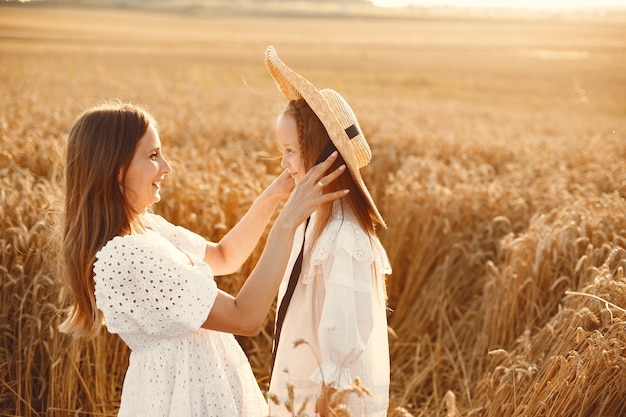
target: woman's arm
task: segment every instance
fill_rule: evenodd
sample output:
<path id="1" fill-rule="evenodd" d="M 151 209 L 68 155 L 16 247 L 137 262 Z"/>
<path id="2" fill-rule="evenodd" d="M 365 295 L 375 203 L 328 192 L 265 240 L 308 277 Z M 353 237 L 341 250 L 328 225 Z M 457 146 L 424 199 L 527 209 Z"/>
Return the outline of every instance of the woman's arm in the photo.
<path id="1" fill-rule="evenodd" d="M 215 275 L 226 275 L 237 271 L 254 250 L 280 200 L 288 196 L 294 187 L 294 181 L 287 171 L 283 171 L 261 194 L 253 203 L 249 210 L 233 228 L 217 243 L 207 243 L 204 259 L 211 267 Z"/>
<path id="2" fill-rule="evenodd" d="M 203 327 L 215 330 L 250 336 L 258 334 L 277 293 L 279 285 L 287 265 L 296 228 L 316 209 L 322 204 L 345 196 L 349 191 L 345 190 L 324 194 L 318 183 L 321 179 L 323 184 L 329 184 L 345 171 L 345 164 L 325 177 L 324 174 L 338 155 L 335 151 L 328 159 L 311 169 L 297 185 L 276 220 L 268 236 L 266 246 L 257 264 L 237 295 L 233 297 L 223 292 L 219 293 Z"/>

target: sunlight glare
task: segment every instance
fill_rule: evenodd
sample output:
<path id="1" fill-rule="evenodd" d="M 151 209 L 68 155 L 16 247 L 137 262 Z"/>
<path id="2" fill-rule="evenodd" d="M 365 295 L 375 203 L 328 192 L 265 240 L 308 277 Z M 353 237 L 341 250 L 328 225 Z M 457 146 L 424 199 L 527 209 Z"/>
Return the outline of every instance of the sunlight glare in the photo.
<path id="1" fill-rule="evenodd" d="M 544 0 L 527 0 L 523 1 L 515 0 L 370 0 L 375 6 L 382 7 L 403 7 L 411 5 L 420 6 L 437 6 L 470 7 L 503 8 L 528 9 L 565 9 L 588 8 L 617 7 L 623 8 L 626 7 L 626 0 L 552 0 L 548 1 Z"/>

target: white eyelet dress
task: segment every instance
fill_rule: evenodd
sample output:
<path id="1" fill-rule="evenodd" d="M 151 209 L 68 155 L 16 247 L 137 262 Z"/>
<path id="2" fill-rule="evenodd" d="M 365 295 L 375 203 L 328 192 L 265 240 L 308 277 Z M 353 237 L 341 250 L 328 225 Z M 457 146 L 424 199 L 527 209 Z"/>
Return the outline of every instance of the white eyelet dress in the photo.
<path id="1" fill-rule="evenodd" d="M 95 294 L 97 307 L 103 312 L 108 331 L 119 335 L 132 351 L 124 382 L 119 417 L 199 416 L 208 417 L 262 416 L 266 411 L 267 405 L 245 354 L 232 334 L 208 330 L 200 327 L 207 318 L 217 295 L 217 288 L 210 266 L 203 261 L 206 243 L 202 237 L 183 228 L 172 225 L 159 216 L 148 214 L 143 219 L 149 228 L 145 234 L 134 234 L 113 238 L 97 253 L 94 265 Z"/>

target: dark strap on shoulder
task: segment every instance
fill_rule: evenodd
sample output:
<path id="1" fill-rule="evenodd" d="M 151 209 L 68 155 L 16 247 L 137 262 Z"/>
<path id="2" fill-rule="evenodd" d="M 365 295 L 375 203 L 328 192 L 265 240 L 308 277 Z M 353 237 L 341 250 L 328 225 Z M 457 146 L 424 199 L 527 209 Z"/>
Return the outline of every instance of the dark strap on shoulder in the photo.
<path id="1" fill-rule="evenodd" d="M 302 268 L 304 247 L 304 235 L 303 238 L 303 243 L 297 258 L 295 262 L 291 273 L 286 291 L 281 301 L 279 309 L 277 313 L 276 325 L 275 327 L 273 347 L 270 366 L 270 375 L 273 370 L 278 346 L 282 328 L 286 313 L 295 289 Z M 306 228 L 309 222 L 309 218 L 307 218 L 304 231 L 306 235 Z"/>

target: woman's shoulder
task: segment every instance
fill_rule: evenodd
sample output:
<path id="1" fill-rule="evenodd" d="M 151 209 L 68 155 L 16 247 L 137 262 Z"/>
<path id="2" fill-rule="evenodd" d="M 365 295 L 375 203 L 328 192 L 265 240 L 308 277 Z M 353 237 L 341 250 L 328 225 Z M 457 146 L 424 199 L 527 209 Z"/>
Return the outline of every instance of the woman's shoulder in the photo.
<path id="1" fill-rule="evenodd" d="M 150 242 L 150 238 L 144 233 L 135 233 L 133 234 L 119 235 L 115 236 L 105 243 L 105 244 L 97 253 L 105 252 L 125 247 L 139 247 L 144 245 Z"/>
<path id="2" fill-rule="evenodd" d="M 134 233 L 115 236 L 105 243 L 98 253 L 117 252 L 125 248 L 151 248 L 159 245 L 159 240 L 156 235 L 164 236 L 163 229 L 169 228 L 174 226 L 161 216 L 151 213 L 146 213 L 141 216 L 147 229 L 145 233 Z"/>
<path id="3" fill-rule="evenodd" d="M 160 240 L 158 234 L 149 231 L 146 233 L 141 233 L 122 235 L 116 236 L 109 240 L 96 254 L 96 263 L 104 259 L 116 259 L 118 263 L 127 260 L 139 259 L 143 256 L 151 257 L 151 253 L 157 254 L 161 251 L 159 243 Z"/>
<path id="4" fill-rule="evenodd" d="M 148 225 L 152 226 L 175 227 L 163 217 L 160 215 L 153 213 L 149 212 L 145 212 L 142 216 L 143 221 Z"/>

